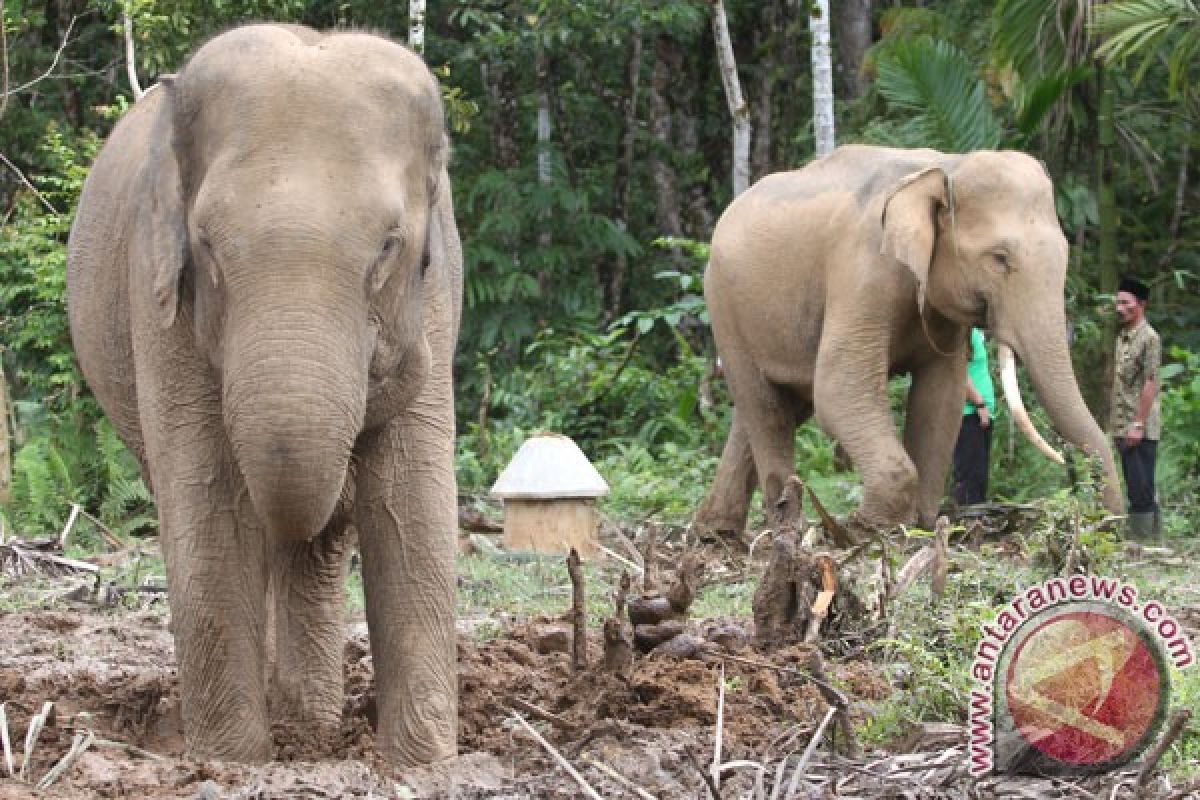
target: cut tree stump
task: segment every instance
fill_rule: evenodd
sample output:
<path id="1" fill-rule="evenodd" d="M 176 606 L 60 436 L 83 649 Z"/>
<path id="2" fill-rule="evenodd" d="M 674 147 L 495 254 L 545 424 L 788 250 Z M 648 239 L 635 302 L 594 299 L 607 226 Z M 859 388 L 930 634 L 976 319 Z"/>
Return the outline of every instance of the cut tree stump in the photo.
<path id="1" fill-rule="evenodd" d="M 755 631 L 755 643 L 761 650 L 770 651 L 786 645 L 816 641 L 823 625 L 836 608 L 861 608 L 858 598 L 839 582 L 835 561 L 828 555 L 814 552 L 803 547 L 794 531 L 784 531 L 776 536 L 769 560 L 752 602 Z"/>

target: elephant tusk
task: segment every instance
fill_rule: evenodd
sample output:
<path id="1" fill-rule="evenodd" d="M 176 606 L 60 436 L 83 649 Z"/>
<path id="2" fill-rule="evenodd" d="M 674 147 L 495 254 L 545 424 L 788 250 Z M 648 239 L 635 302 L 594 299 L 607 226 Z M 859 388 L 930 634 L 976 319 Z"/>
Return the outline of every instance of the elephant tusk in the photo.
<path id="1" fill-rule="evenodd" d="M 1011 413 L 1022 433 L 1049 459 L 1060 465 L 1065 463 L 1062 455 L 1044 440 L 1033 424 L 1024 406 L 1017 380 L 1015 362 L 1012 351 L 1007 345 L 997 344 L 997 355 L 1000 368 L 1002 389 Z"/>

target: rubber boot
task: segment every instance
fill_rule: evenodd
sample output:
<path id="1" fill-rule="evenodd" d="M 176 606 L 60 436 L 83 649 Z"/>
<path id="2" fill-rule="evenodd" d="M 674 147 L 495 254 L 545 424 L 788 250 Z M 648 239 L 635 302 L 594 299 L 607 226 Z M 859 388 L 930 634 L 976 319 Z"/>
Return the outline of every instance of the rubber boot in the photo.
<path id="1" fill-rule="evenodd" d="M 1127 514 L 1126 537 L 1131 540 L 1146 542 L 1153 541 L 1156 537 L 1155 512 L 1138 512 Z"/>

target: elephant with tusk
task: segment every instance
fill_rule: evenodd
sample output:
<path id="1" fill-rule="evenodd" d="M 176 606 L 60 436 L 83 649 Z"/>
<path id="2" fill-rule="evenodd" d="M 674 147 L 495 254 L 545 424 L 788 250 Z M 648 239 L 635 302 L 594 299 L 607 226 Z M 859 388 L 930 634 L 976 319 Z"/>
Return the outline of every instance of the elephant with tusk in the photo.
<path id="1" fill-rule="evenodd" d="M 1119 513 L 1122 503 L 1112 452 L 1079 393 L 1068 349 L 1063 302 L 1068 246 L 1057 219 L 1052 183 L 1040 161 L 1015 151 L 983 151 L 960 154 L 851 145 L 795 171 L 768 175 L 734 200 L 717 223 L 704 285 L 714 336 L 734 402 L 733 420 L 714 482 L 693 523 L 698 530 L 742 531 L 754 487 L 761 487 L 770 517 L 794 464 L 794 429 L 811 417 L 843 447 L 862 477 L 865 493 L 856 517 L 869 526 L 934 522 L 960 421 L 969 328 L 987 328 L 1002 347 L 1017 352 L 1026 364 L 1038 397 L 1062 436 L 1103 461 L 1105 505 Z M 896 431 L 888 401 L 888 377 L 907 373 L 912 377 L 902 438 Z M 1034 430 L 1018 411 L 1023 431 Z"/>
<path id="2" fill-rule="evenodd" d="M 315 738 L 337 734 L 343 709 L 344 580 L 349 533 L 357 530 L 377 694 L 378 747 L 396 765 L 432 762 L 456 753 L 457 689 L 454 613 L 456 506 L 452 362 L 461 311 L 462 259 L 447 171 L 448 146 L 439 84 L 417 55 L 384 38 L 357 32 L 320 33 L 300 26 L 250 25 L 222 34 L 201 47 L 178 73 L 140 99 L 111 134 L 87 178 L 68 244 L 68 308 L 73 341 L 84 375 L 118 432 L 140 461 L 157 503 L 188 752 L 193 756 L 250 761 L 272 757 L 271 721 L 303 723 Z"/>
<path id="3" fill-rule="evenodd" d="M 1003 395 L 1018 428 L 1043 456 L 1060 465 L 1066 464 L 1063 456 L 1044 439 L 1033 424 L 1024 405 L 1021 395 L 1016 374 L 1015 362 L 1011 348 L 1002 344 L 997 349 Z"/>

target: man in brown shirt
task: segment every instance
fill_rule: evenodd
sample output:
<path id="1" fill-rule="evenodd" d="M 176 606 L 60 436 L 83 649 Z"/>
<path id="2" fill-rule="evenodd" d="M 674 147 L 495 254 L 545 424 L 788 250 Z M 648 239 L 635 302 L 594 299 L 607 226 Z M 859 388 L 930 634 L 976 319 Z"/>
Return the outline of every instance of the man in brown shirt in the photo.
<path id="1" fill-rule="evenodd" d="M 1159 336 L 1146 320 L 1145 311 L 1148 298 L 1148 287 L 1139 281 L 1126 277 L 1121 281 L 1116 298 L 1116 310 L 1122 326 L 1116 344 L 1111 402 L 1110 432 L 1114 437 L 1121 458 L 1129 503 L 1129 534 L 1135 537 L 1156 537 L 1162 528 L 1155 493 L 1156 448 L 1161 434 L 1158 373 L 1161 360 L 1161 345 Z"/>

